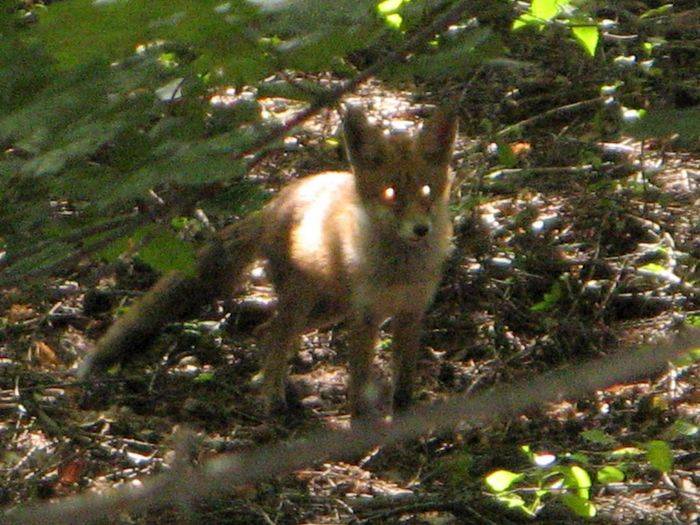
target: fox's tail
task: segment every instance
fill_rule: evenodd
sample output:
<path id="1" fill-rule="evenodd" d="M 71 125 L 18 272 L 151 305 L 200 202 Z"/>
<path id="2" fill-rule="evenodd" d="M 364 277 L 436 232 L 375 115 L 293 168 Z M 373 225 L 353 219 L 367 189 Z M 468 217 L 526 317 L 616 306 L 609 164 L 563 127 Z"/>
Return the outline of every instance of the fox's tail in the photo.
<path id="1" fill-rule="evenodd" d="M 93 372 L 102 371 L 119 362 L 124 361 L 148 347 L 167 323 L 179 320 L 195 314 L 205 303 L 230 292 L 240 283 L 245 268 L 255 259 L 264 224 L 261 212 L 255 212 L 244 219 L 222 230 L 213 241 L 200 251 L 194 275 L 187 275 L 181 272 L 171 272 L 160 279 L 146 294 L 109 328 L 92 353 L 87 356 L 79 372 L 80 377 L 85 377 Z"/>

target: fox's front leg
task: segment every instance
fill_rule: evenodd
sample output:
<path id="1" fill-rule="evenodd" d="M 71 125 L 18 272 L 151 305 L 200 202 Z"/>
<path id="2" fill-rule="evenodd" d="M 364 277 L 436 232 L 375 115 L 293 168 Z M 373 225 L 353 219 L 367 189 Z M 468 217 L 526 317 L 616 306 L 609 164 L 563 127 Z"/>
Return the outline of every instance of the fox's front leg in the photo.
<path id="1" fill-rule="evenodd" d="M 419 312 L 406 312 L 397 314 L 392 321 L 394 342 L 393 347 L 393 405 L 395 411 L 400 411 L 408 407 L 413 399 L 413 390 L 419 351 L 423 317 L 423 311 Z"/>
<path id="2" fill-rule="evenodd" d="M 282 413 L 286 408 L 285 386 L 290 358 L 298 348 L 300 336 L 306 324 L 308 311 L 310 310 L 311 299 L 300 292 L 293 294 L 280 294 L 277 313 L 260 331 L 265 333 L 263 344 L 265 353 L 263 371 L 263 391 L 266 413 Z"/>
<path id="3" fill-rule="evenodd" d="M 348 398 L 352 417 L 370 417 L 376 409 L 378 391 L 372 381 L 371 368 L 379 330 L 379 321 L 369 313 L 359 314 L 352 319 L 349 362 L 350 380 L 349 378 Z"/>

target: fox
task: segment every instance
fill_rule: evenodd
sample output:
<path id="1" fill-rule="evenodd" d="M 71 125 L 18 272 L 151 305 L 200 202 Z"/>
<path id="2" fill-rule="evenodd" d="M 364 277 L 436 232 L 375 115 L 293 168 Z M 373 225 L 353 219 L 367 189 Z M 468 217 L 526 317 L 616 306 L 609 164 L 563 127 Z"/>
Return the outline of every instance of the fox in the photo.
<path id="1" fill-rule="evenodd" d="M 377 409 L 371 367 L 381 325 L 390 317 L 393 336 L 392 368 L 394 412 L 406 409 L 412 402 L 423 320 L 441 279 L 443 267 L 450 250 L 452 233 L 449 205 L 452 177 L 450 162 L 458 126 L 454 112 L 447 108 L 438 108 L 417 133 L 387 133 L 368 119 L 363 108 L 348 104 L 341 124 L 350 171 L 329 171 L 303 177 L 287 185 L 260 210 L 222 230 L 215 241 L 201 253 L 195 276 L 174 273 L 165 276 L 134 306 L 107 331 L 82 371 L 101 369 L 150 342 L 167 322 L 190 315 L 202 304 L 239 286 L 249 265 L 257 259 L 265 259 L 278 300 L 275 315 L 256 332 L 265 334 L 261 343 L 264 352 L 261 387 L 266 413 L 271 414 L 286 411 L 285 387 L 289 362 L 304 333 L 346 321 L 349 332 L 349 380 L 347 398 L 352 418 L 370 417 Z"/>

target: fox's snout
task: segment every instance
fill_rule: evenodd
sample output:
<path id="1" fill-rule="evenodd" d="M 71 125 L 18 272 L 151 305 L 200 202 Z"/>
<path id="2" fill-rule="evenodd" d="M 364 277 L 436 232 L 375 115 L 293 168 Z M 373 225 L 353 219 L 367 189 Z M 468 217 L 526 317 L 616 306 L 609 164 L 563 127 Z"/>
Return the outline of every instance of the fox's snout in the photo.
<path id="1" fill-rule="evenodd" d="M 399 234 L 402 239 L 412 242 L 418 242 L 428 237 L 433 228 L 432 219 L 426 215 L 420 215 L 418 216 L 407 217 L 400 220 Z"/>
<path id="2" fill-rule="evenodd" d="M 415 225 L 414 224 L 413 230 L 414 234 L 418 237 L 420 238 L 425 236 L 429 233 L 430 229 L 430 225 L 424 223 L 420 223 Z"/>

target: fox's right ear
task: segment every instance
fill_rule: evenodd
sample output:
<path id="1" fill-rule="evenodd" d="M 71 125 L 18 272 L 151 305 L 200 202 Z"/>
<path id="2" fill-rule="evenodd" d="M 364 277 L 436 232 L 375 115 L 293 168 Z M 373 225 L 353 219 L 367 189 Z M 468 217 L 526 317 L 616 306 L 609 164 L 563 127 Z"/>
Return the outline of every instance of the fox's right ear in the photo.
<path id="1" fill-rule="evenodd" d="M 363 166 L 372 166 L 381 162 L 382 154 L 381 140 L 382 136 L 380 130 L 370 124 L 366 117 L 364 112 L 359 106 L 347 104 L 343 121 L 343 129 L 347 153 L 351 164 Z"/>
<path id="2" fill-rule="evenodd" d="M 458 124 L 455 108 L 444 106 L 437 109 L 430 119 L 425 122 L 418 136 L 418 141 L 419 149 L 426 158 L 433 162 L 441 164 L 448 164 L 451 158 Z"/>

